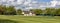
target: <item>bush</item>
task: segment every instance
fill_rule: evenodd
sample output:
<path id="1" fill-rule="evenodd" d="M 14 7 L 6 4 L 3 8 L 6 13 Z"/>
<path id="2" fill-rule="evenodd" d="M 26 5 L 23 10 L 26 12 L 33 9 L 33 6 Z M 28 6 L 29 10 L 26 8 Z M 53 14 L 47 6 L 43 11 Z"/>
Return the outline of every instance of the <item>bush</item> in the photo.
<path id="1" fill-rule="evenodd" d="M 5 19 L 0 19 L 0 23 L 18 23 L 16 21 Z"/>

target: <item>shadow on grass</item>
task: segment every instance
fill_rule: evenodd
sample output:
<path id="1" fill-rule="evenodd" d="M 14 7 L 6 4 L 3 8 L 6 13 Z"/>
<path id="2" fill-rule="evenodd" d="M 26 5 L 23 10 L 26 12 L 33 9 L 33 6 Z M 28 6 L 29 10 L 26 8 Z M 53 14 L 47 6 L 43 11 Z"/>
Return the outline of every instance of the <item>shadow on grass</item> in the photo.
<path id="1" fill-rule="evenodd" d="M 0 19 L 0 23 L 19 23 L 17 21 L 5 19 Z"/>

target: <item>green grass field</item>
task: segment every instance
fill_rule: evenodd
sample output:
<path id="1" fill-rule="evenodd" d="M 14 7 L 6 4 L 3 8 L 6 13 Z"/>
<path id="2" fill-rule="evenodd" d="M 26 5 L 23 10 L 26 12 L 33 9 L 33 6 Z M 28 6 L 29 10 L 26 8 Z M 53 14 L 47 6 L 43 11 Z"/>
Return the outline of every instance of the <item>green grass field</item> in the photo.
<path id="1" fill-rule="evenodd" d="M 58 16 L 54 17 L 49 16 L 51 17 L 43 16 L 6 16 L 2 15 L 2 17 L 0 14 L 0 19 L 8 19 L 16 21 L 18 21 L 18 23 L 60 23 L 60 17 L 56 17 Z"/>

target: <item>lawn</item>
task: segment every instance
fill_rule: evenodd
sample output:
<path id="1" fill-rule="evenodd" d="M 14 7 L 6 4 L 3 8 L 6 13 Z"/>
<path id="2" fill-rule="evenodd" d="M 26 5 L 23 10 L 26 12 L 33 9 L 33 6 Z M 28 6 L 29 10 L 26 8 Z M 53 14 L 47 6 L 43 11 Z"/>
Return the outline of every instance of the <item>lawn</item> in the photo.
<path id="1" fill-rule="evenodd" d="M 18 23 L 60 23 L 60 17 L 54 16 L 56 17 L 46 16 L 17 16 L 19 15 L 15 16 L 6 16 L 2 15 L 2 17 L 0 14 L 0 19 L 8 19 L 16 21 L 18 21 Z"/>

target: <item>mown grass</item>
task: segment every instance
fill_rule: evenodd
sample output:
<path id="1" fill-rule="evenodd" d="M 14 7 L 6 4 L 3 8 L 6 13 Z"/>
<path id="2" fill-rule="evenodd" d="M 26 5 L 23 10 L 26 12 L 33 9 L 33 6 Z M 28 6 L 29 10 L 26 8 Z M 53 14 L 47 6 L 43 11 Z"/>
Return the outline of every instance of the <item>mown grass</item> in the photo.
<path id="1" fill-rule="evenodd" d="M 0 23 L 19 23 L 17 21 L 6 19 L 0 19 Z"/>
<path id="2" fill-rule="evenodd" d="M 19 15 L 15 16 L 6 16 L 2 15 L 2 17 L 0 14 L 0 19 L 6 19 L 18 21 L 18 23 L 60 23 L 60 17 L 56 16 L 55 17 L 47 16 L 17 16 Z"/>

